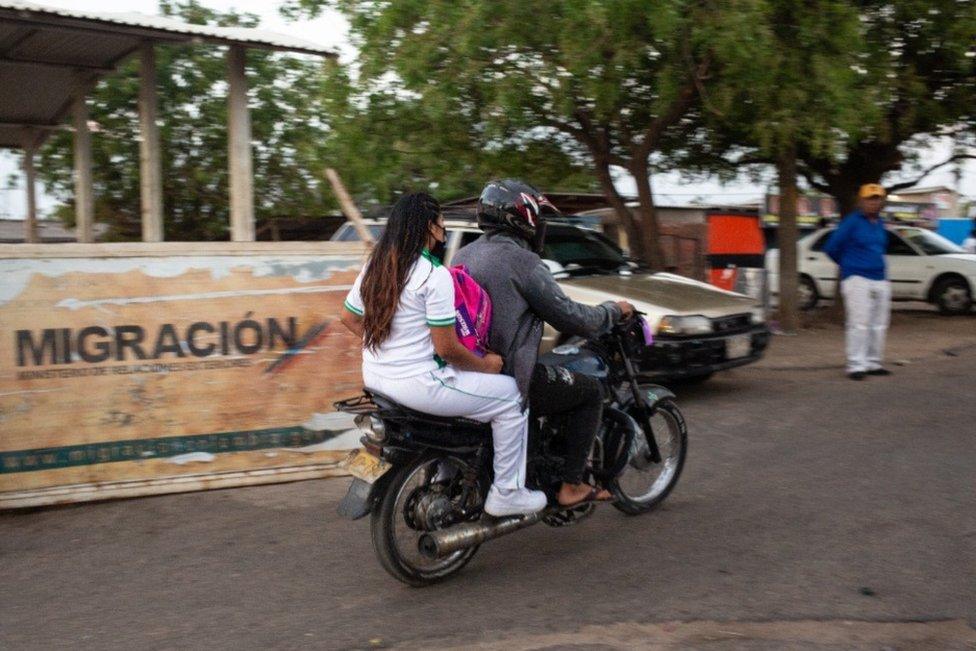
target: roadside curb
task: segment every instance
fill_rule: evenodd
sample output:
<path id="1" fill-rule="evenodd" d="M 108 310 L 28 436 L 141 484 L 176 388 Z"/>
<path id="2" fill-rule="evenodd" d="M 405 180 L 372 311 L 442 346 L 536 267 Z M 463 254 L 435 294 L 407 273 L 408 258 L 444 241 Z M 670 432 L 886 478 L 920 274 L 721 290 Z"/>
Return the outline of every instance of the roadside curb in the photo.
<path id="1" fill-rule="evenodd" d="M 964 618 L 950 619 L 887 621 L 825 619 L 750 621 L 716 621 L 712 620 L 672 621 L 653 623 L 622 622 L 612 624 L 583 626 L 574 631 L 559 631 L 543 633 L 530 633 L 493 640 L 482 639 L 459 645 L 435 638 L 421 643 L 415 641 L 391 645 L 398 649 L 478 649 L 489 651 L 516 648 L 543 650 L 556 648 L 657 649 L 664 651 L 685 648 L 735 647 L 756 644 L 778 648 L 817 647 L 864 649 L 889 648 L 909 648 L 970 649 L 976 642 L 976 632 Z M 370 641 L 378 647 L 383 640 Z"/>

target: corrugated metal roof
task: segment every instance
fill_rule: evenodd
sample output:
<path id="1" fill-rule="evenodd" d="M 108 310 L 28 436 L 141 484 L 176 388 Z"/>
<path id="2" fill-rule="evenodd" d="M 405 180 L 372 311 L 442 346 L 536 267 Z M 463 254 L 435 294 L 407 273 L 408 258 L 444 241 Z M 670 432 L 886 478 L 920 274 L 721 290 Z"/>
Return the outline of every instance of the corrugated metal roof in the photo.
<path id="1" fill-rule="evenodd" d="M 196 36 L 207 42 L 247 45 L 326 56 L 336 56 L 334 51 L 322 45 L 288 35 L 254 28 L 229 27 L 189 24 L 169 17 L 148 15 L 135 12 L 98 12 L 87 10 L 66 9 L 35 4 L 31 2 L 0 0 L 0 9 L 26 13 L 28 17 L 33 14 L 43 14 L 104 24 L 149 30 L 172 35 Z"/>
<path id="2" fill-rule="evenodd" d="M 21 1 L 0 0 L 0 143 L 0 147 L 23 148 L 28 137 L 35 141 L 52 128 L 57 128 L 69 110 L 71 101 L 77 91 L 113 70 L 119 62 L 134 52 L 145 42 L 178 43 L 205 43 L 279 50 L 323 56 L 336 56 L 330 50 L 312 42 L 282 34 L 257 29 L 187 24 L 170 18 L 133 13 L 109 13 L 54 8 Z"/>

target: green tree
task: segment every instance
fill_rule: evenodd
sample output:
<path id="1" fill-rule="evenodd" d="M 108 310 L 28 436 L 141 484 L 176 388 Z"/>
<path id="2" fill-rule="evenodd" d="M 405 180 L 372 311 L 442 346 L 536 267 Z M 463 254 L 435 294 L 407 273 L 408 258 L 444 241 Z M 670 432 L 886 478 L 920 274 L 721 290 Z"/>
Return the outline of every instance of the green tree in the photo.
<path id="1" fill-rule="evenodd" d="M 346 68 L 331 67 L 329 76 L 319 91 L 323 98 L 323 107 L 329 123 L 326 156 L 341 173 L 344 182 L 361 204 L 389 204 L 405 191 L 426 190 L 445 200 L 479 193 L 488 178 L 523 175 L 550 189 L 587 189 L 595 184 L 585 164 L 570 157 L 550 140 L 538 137 L 499 142 L 479 130 L 461 115 L 447 117 L 421 99 L 385 87 L 371 88 L 351 82 Z"/>
<path id="2" fill-rule="evenodd" d="M 801 147 L 798 151 L 800 173 L 816 188 L 831 194 L 844 212 L 854 207 L 857 188 L 866 182 L 880 182 L 886 174 L 907 169 L 920 172 L 920 177 L 888 187 L 895 190 L 913 185 L 934 168 L 918 170 L 917 149 L 905 145 L 941 135 L 953 136 L 960 145 L 942 165 L 964 158 L 974 158 L 963 145 L 972 145 L 976 134 L 976 2 L 951 0 L 864 0 L 853 4 L 861 21 L 861 34 L 855 45 L 860 60 L 854 66 L 859 78 L 857 92 L 865 111 L 874 118 L 848 136 L 840 156 L 813 147 Z"/>
<path id="3" fill-rule="evenodd" d="M 797 295 L 798 268 L 796 243 L 798 234 L 797 213 L 798 186 L 797 155 L 801 148 L 827 158 L 836 158 L 840 144 L 838 133 L 852 133 L 869 112 L 864 110 L 854 92 L 855 76 L 852 67 L 856 61 L 854 44 L 858 36 L 858 16 L 847 3 L 833 0 L 769 0 L 767 13 L 771 39 L 767 49 L 772 72 L 761 87 L 762 103 L 766 108 L 752 123 L 753 142 L 775 162 L 780 196 L 779 243 L 779 316 L 782 329 L 793 333 L 799 326 Z"/>
<path id="4" fill-rule="evenodd" d="M 856 92 L 858 54 L 859 16 L 849 3 L 837 0 L 766 0 L 763 8 L 761 27 L 750 46 L 751 56 L 739 69 L 728 71 L 739 81 L 731 87 L 739 89 L 719 115 L 705 114 L 705 129 L 709 132 L 713 155 L 704 166 L 709 169 L 737 166 L 752 162 L 768 162 L 775 168 L 779 187 L 779 315 L 781 327 L 787 332 L 798 328 L 796 243 L 797 239 L 798 153 L 801 149 L 834 161 L 840 155 L 845 139 L 874 117 Z"/>
<path id="5" fill-rule="evenodd" d="M 224 48 L 203 46 L 157 45 L 157 69 L 163 177 L 164 236 L 170 240 L 227 240 L 229 228 L 226 75 Z M 326 149 L 327 121 L 322 92 L 308 92 L 323 86 L 328 64 L 318 59 L 288 56 L 263 50 L 249 50 L 246 58 L 251 110 L 255 185 L 255 211 L 258 222 L 281 216 L 316 215 L 334 204 L 320 173 Z M 139 239 L 140 204 L 139 189 L 138 60 L 129 60 L 115 73 L 104 78 L 89 96 L 91 119 L 98 125 L 93 137 L 94 180 L 97 220 L 111 224 L 110 239 Z M 70 204 L 73 193 L 71 134 L 62 131 L 42 148 L 39 175 L 48 190 L 67 204 L 60 212 L 69 223 L 74 219 Z M 165 0 L 160 5 L 161 13 L 192 23 L 252 27 L 259 23 L 257 17 L 234 13 L 218 13 L 193 0 Z"/>
<path id="6" fill-rule="evenodd" d="M 797 324 L 795 305 L 795 255 L 797 175 L 803 176 L 814 188 L 831 193 L 844 213 L 854 207 L 856 190 L 864 182 L 879 182 L 885 174 L 916 167 L 916 151 L 906 146 L 915 140 L 945 133 L 954 135 L 959 145 L 948 162 L 970 156 L 962 145 L 973 138 L 975 75 L 974 66 L 974 3 L 926 1 L 844 3 L 831 1 L 766 0 L 762 28 L 750 46 L 752 56 L 741 69 L 725 71 L 740 81 L 726 87 L 739 89 L 719 114 L 703 113 L 684 136 L 690 143 L 679 164 L 686 169 L 732 176 L 744 166 L 769 165 L 776 170 L 780 188 L 780 307 L 782 324 L 787 331 Z M 891 186 L 895 190 L 915 184 L 918 178 Z"/>
<path id="7" fill-rule="evenodd" d="M 721 77 L 717 73 L 748 39 L 756 2 L 737 0 L 733 2 L 621 0 L 594 3 L 587 0 L 499 1 L 403 0 L 393 3 L 370 0 L 293 0 L 292 7 L 314 12 L 324 6 L 336 7 L 348 17 L 361 57 L 361 84 L 386 85 L 398 92 L 416 97 L 435 126 L 429 137 L 440 138 L 440 125 L 458 124 L 477 133 L 496 149 L 532 137 L 555 143 L 574 160 L 586 161 L 628 233 L 632 250 L 658 269 L 664 265 L 650 181 L 664 143 Z M 636 218 L 614 187 L 613 168 L 620 168 L 633 175 L 638 188 L 639 208 Z"/>

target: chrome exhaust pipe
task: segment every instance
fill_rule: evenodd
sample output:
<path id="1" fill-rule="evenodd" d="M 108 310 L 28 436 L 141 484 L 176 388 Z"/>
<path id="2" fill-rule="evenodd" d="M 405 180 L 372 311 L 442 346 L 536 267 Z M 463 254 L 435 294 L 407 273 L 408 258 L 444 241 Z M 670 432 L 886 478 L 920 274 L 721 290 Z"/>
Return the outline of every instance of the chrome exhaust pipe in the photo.
<path id="1" fill-rule="evenodd" d="M 510 516 L 478 522 L 463 523 L 444 529 L 426 533 L 419 540 L 418 544 L 420 553 L 427 558 L 432 559 L 442 558 L 455 552 L 514 532 L 540 522 L 546 511 L 541 511 L 530 515 Z"/>

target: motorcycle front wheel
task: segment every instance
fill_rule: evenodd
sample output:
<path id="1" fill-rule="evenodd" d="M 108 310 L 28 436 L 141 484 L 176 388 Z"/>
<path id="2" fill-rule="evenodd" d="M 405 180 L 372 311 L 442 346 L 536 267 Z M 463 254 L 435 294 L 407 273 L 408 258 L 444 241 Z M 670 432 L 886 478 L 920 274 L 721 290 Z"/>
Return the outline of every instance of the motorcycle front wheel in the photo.
<path id="1" fill-rule="evenodd" d="M 628 462 L 621 473 L 607 486 L 616 498 L 613 504 L 618 510 L 630 515 L 639 515 L 650 511 L 659 506 L 674 488 L 682 471 L 687 451 L 687 428 L 684 419 L 675 403 L 668 399 L 657 404 L 650 420 L 652 432 L 641 431 L 633 442 Z M 661 462 L 655 464 L 649 457 L 646 436 L 653 435 L 661 455 Z"/>
<path id="2" fill-rule="evenodd" d="M 450 511 L 459 491 L 460 469 L 452 466 L 461 463 L 451 458 L 437 456 L 421 458 L 396 470 L 372 513 L 371 522 L 372 543 L 380 563 L 387 572 L 400 581 L 415 587 L 421 587 L 441 581 L 460 571 L 471 559 L 477 551 L 477 546 L 466 548 L 440 559 L 429 559 L 419 551 L 419 540 L 424 533 L 440 528 L 439 523 Z"/>

